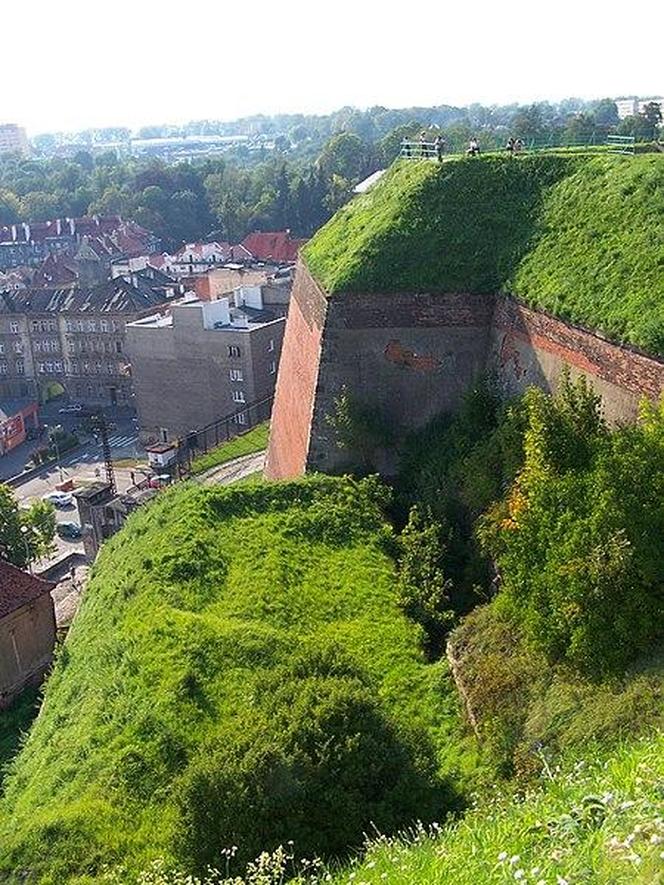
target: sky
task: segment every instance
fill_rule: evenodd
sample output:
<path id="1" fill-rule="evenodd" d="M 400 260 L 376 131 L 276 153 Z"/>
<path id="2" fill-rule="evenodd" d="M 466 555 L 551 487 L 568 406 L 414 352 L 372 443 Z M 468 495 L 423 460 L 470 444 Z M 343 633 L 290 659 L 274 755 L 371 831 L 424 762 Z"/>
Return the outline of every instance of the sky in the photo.
<path id="1" fill-rule="evenodd" d="M 610 0 L 557 0 L 553 2 L 494 0 L 419 1 L 331 0 L 246 0 L 232 4 L 223 0 L 113 0 L 109 3 L 77 0 L 0 3 L 3 85 L 0 91 L 0 121 L 23 124 L 30 134 L 117 125 L 136 126 L 202 119 L 228 120 L 257 113 L 328 113 L 340 107 L 488 104 L 628 95 L 663 95 L 664 81 L 661 46 L 664 31 L 664 1 L 614 2 Z"/>

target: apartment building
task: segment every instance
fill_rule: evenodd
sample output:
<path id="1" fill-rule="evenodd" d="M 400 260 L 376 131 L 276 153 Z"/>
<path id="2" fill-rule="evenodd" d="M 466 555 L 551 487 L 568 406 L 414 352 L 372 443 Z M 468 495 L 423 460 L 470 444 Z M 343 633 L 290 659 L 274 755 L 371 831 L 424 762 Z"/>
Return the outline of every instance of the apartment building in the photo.
<path id="1" fill-rule="evenodd" d="M 17 153 L 22 156 L 27 156 L 29 152 L 29 143 L 24 129 L 15 124 L 6 123 L 0 125 L 0 155 Z"/>
<path id="2" fill-rule="evenodd" d="M 74 400 L 111 405 L 127 405 L 131 396 L 131 376 L 125 351 L 125 332 L 126 324 L 165 305 L 183 293 L 183 286 L 150 267 L 127 278 L 119 277 L 96 286 L 55 289 L 29 289 L 0 293 L 0 397 L 15 398 L 32 397 L 41 402 L 62 394 Z"/>
<path id="3" fill-rule="evenodd" d="M 221 417 L 235 413 L 235 420 L 241 426 L 248 426 L 252 419 L 242 407 L 269 397 L 274 391 L 285 326 L 285 304 L 268 305 L 261 286 L 242 286 L 231 294 L 214 301 L 202 301 L 193 296 L 180 303 L 172 305 L 168 315 L 155 314 L 127 324 L 127 351 L 130 359 L 141 438 L 145 443 L 170 442 Z"/>

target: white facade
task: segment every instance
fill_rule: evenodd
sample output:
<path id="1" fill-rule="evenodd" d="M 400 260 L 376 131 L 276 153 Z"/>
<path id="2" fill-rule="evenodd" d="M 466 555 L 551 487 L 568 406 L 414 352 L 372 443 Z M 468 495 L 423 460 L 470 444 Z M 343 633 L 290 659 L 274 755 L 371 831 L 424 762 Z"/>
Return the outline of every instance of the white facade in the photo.
<path id="1" fill-rule="evenodd" d="M 619 99 L 615 101 L 617 107 L 619 119 L 622 119 L 642 113 L 646 105 L 652 102 L 659 104 L 664 113 L 664 97 L 660 97 Z"/>
<path id="2" fill-rule="evenodd" d="M 0 124 L 0 155 L 7 153 L 18 153 L 25 156 L 29 153 L 29 143 L 24 129 L 15 124 Z"/>

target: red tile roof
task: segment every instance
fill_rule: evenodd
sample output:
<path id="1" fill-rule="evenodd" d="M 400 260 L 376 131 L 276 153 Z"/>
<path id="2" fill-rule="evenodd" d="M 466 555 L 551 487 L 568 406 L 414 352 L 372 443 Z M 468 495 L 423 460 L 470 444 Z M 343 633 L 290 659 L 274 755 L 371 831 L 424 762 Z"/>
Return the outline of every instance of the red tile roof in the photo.
<path id="1" fill-rule="evenodd" d="M 18 609 L 35 601 L 43 595 L 49 592 L 55 587 L 55 583 L 33 576 L 3 560 L 0 560 L 0 619 L 10 614 Z"/>
<path id="2" fill-rule="evenodd" d="M 294 262 L 297 257 L 298 250 L 306 241 L 302 239 L 291 239 L 289 231 L 271 232 L 263 232 L 255 231 L 244 239 L 241 245 L 245 248 L 257 259 L 262 261 L 289 262 Z"/>

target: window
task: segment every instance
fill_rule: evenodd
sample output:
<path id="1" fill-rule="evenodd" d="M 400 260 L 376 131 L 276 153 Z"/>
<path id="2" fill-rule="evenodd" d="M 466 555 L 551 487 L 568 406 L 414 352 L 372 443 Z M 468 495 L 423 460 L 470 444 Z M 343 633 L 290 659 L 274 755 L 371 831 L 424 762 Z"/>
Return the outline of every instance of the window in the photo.
<path id="1" fill-rule="evenodd" d="M 269 339 L 268 347 L 267 348 L 268 352 L 273 352 L 275 348 L 274 341 L 274 339 Z"/>
<path id="2" fill-rule="evenodd" d="M 65 323 L 65 327 L 67 332 L 73 332 L 74 330 L 74 323 L 70 320 L 66 320 Z"/>
<path id="3" fill-rule="evenodd" d="M 123 353 L 122 352 L 122 343 L 119 339 L 116 342 L 116 352 L 119 354 Z"/>
<path id="4" fill-rule="evenodd" d="M 239 390 L 232 390 L 232 398 L 234 402 L 245 403 L 245 395 L 243 391 Z"/>
<path id="5" fill-rule="evenodd" d="M 47 325 L 47 330 L 50 332 L 55 332 L 57 327 L 56 326 L 56 321 L 54 320 L 48 320 Z"/>
<path id="6" fill-rule="evenodd" d="M 4 362 L 0 362 L 0 374 L 5 375 L 6 375 L 8 370 L 7 363 L 3 361 Z"/>
<path id="7" fill-rule="evenodd" d="M 275 374 L 276 372 L 276 361 L 272 361 L 270 362 L 269 373 L 271 374 Z"/>
<path id="8" fill-rule="evenodd" d="M 60 349 L 60 344 L 58 340 L 59 339 L 51 339 L 51 349 L 54 353 L 59 351 Z"/>
<path id="9" fill-rule="evenodd" d="M 25 367 L 24 362 L 21 358 L 16 361 L 16 373 L 19 375 L 24 375 L 25 373 Z"/>
<path id="10" fill-rule="evenodd" d="M 243 381 L 243 373 L 241 369 L 229 369 L 229 376 L 231 381 L 239 382 Z"/>
<path id="11" fill-rule="evenodd" d="M 18 354 L 22 354 L 23 352 L 23 345 L 21 341 L 15 341 L 13 346 L 14 352 Z"/>
<path id="12" fill-rule="evenodd" d="M 34 344 L 34 351 L 37 352 L 41 352 L 42 346 L 42 345 L 41 341 L 35 341 Z"/>
<path id="13" fill-rule="evenodd" d="M 107 365 L 107 373 L 111 375 L 115 374 L 115 366 L 114 364 L 109 362 Z"/>
<path id="14" fill-rule="evenodd" d="M 83 373 L 87 375 L 90 371 L 90 363 L 88 362 L 83 362 Z"/>
<path id="15" fill-rule="evenodd" d="M 240 412 L 233 416 L 232 420 L 236 423 L 240 425 L 245 425 L 247 422 L 247 416 L 246 412 Z"/>
<path id="16" fill-rule="evenodd" d="M 74 340 L 68 340 L 67 345 L 68 353 L 75 353 L 76 349 L 76 344 Z"/>
<path id="17" fill-rule="evenodd" d="M 241 357 L 241 352 L 239 346 L 235 345 L 228 345 L 228 357 Z"/>
<path id="18" fill-rule="evenodd" d="M 53 373 L 53 362 L 49 361 L 48 360 L 45 364 L 46 368 L 46 373 Z"/>
<path id="19" fill-rule="evenodd" d="M 4 353 L 5 348 L 4 343 L 1 343 L 0 341 L 0 354 Z"/>
<path id="20" fill-rule="evenodd" d="M 161 442 L 165 443 L 168 442 L 168 432 L 167 428 L 160 428 L 160 432 Z"/>
<path id="21" fill-rule="evenodd" d="M 102 319 L 101 321 L 100 319 L 100 328 L 101 332 L 108 332 L 109 330 L 109 325 L 107 320 Z"/>
<path id="22" fill-rule="evenodd" d="M 33 320 L 31 323 L 31 328 L 33 332 L 38 332 L 40 329 L 40 325 L 39 321 Z"/>
<path id="23" fill-rule="evenodd" d="M 76 322 L 76 327 L 77 331 L 83 332 L 84 330 L 84 323 L 81 319 Z"/>
<path id="24" fill-rule="evenodd" d="M 10 324 L 10 332 L 13 334 L 18 334 L 19 332 L 19 323 L 16 321 L 11 321 Z"/>
<path id="25" fill-rule="evenodd" d="M 72 374 L 78 374 L 79 370 L 79 365 L 77 361 L 71 361 L 70 364 L 70 370 Z"/>
<path id="26" fill-rule="evenodd" d="M 40 374 L 42 374 L 46 371 L 44 362 L 39 362 L 38 366 L 38 370 Z"/>
<path id="27" fill-rule="evenodd" d="M 56 373 L 62 373 L 63 371 L 63 363 L 60 361 L 56 361 L 54 364 L 54 369 Z"/>
<path id="28" fill-rule="evenodd" d="M 87 325 L 87 330 L 88 332 L 92 332 L 96 331 L 96 322 L 93 320 L 88 320 Z"/>

